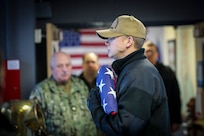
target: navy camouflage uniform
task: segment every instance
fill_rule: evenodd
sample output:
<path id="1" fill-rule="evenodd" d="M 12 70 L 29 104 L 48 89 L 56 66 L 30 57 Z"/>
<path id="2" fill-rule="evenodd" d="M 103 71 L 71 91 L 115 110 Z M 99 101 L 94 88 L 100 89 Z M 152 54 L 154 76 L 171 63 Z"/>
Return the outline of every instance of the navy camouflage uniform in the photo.
<path id="1" fill-rule="evenodd" d="M 71 76 L 69 82 L 65 85 L 58 85 L 53 78 L 53 77 L 48 78 L 36 85 L 34 89 L 31 91 L 30 98 L 31 99 L 37 98 L 42 109 L 44 114 L 47 131 L 49 135 L 56 136 L 95 136 L 96 134 L 96 128 L 92 120 L 90 112 L 88 109 L 87 104 L 87 99 L 89 92 L 87 87 L 84 82 L 80 79 L 74 76 Z"/>

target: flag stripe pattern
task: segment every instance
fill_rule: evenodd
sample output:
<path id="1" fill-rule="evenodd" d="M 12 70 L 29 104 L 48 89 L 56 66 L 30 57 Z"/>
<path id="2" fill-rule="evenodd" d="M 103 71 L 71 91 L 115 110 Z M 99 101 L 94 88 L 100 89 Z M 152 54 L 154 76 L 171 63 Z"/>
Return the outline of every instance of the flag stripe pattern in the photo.
<path id="1" fill-rule="evenodd" d="M 96 81 L 96 84 L 99 88 L 100 92 L 101 104 L 105 112 L 106 113 L 110 115 L 115 115 L 118 111 L 117 101 L 116 99 L 115 82 L 115 76 L 113 71 L 111 67 L 107 65 L 102 65 L 99 70 L 98 73 Z"/>
<path id="2" fill-rule="evenodd" d="M 60 50 L 66 52 L 71 55 L 72 65 L 72 73 L 76 75 L 78 75 L 81 73 L 82 69 L 82 57 L 85 53 L 90 52 L 95 52 L 99 57 L 99 64 L 102 65 L 111 65 L 113 59 L 109 58 L 107 54 L 107 49 L 104 43 L 106 41 L 98 37 L 95 31 L 97 30 L 93 29 L 80 29 L 78 30 L 62 30 L 61 37 L 62 37 L 60 42 L 59 40 L 59 46 Z"/>

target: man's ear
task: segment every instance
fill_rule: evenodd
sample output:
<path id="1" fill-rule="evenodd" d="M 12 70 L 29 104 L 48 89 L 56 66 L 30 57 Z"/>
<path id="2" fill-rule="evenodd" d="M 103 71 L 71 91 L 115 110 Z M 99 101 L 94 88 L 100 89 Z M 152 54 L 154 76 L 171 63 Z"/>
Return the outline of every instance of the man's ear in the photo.
<path id="1" fill-rule="evenodd" d="M 128 36 L 127 39 L 126 49 L 127 48 L 128 48 L 133 45 L 133 41 L 134 41 L 132 36 Z"/>

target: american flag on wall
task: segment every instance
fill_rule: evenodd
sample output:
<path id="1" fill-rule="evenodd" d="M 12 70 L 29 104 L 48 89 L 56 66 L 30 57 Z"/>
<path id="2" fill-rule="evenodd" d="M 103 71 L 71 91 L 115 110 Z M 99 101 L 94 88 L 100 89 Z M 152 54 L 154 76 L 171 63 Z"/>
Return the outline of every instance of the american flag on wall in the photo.
<path id="1" fill-rule="evenodd" d="M 104 43 L 105 41 L 97 36 L 96 32 L 96 29 L 81 29 L 77 30 L 62 30 L 62 39 L 59 43 L 60 50 L 66 52 L 71 55 L 72 61 L 73 70 L 72 71 L 73 74 L 78 75 L 81 73 L 82 69 L 82 55 L 88 52 L 95 52 L 99 57 L 99 61 L 100 65 L 111 65 L 113 59 L 109 58 L 107 54 L 107 48 Z"/>

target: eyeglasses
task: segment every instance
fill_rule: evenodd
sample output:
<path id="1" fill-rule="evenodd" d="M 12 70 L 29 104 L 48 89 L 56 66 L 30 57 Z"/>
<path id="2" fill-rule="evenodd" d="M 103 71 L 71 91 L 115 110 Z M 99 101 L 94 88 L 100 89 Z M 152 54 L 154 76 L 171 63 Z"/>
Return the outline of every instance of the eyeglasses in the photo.
<path id="1" fill-rule="evenodd" d="M 128 37 L 126 35 L 123 35 L 114 37 L 108 39 L 107 42 L 110 42 L 117 38 L 121 37 L 125 37 L 123 36 Z"/>
<path id="2" fill-rule="evenodd" d="M 106 41 L 110 42 L 119 37 L 121 36 L 117 36 L 117 37 L 108 38 L 108 40 Z"/>
<path id="3" fill-rule="evenodd" d="M 152 55 L 156 53 L 156 51 L 151 50 L 147 50 L 143 53 L 150 55 Z"/>

